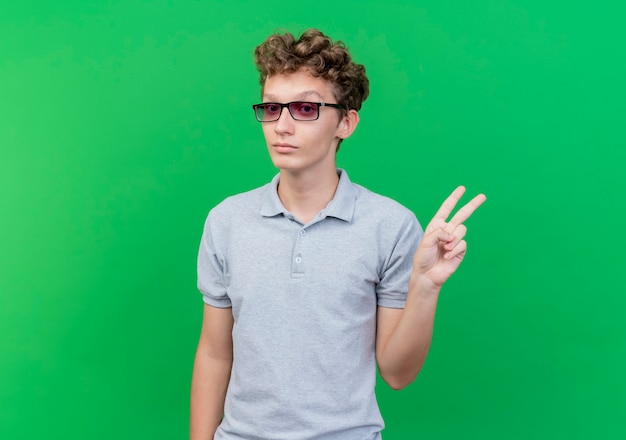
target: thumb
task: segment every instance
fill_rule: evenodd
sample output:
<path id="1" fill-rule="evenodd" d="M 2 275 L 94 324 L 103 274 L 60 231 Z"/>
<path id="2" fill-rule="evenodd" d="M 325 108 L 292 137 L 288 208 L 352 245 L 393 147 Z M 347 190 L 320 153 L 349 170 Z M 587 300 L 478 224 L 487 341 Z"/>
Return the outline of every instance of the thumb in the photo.
<path id="1" fill-rule="evenodd" d="M 446 243 L 450 242 L 455 238 L 452 234 L 446 231 L 443 227 L 440 227 L 430 232 L 423 237 L 422 241 L 424 245 L 430 247 L 435 246 L 440 243 Z"/>

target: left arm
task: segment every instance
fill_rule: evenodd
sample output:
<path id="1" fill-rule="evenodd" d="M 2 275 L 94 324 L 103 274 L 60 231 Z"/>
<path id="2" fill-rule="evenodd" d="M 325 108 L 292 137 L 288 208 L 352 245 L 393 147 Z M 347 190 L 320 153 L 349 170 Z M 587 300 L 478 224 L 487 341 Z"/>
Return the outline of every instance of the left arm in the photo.
<path id="1" fill-rule="evenodd" d="M 411 383 L 419 372 L 426 358 L 431 344 L 435 313 L 440 290 L 443 284 L 456 270 L 465 256 L 467 245 L 464 239 L 467 230 L 463 223 L 486 199 L 484 195 L 478 195 L 456 213 L 448 223 L 446 220 L 465 191 L 464 187 L 459 187 L 448 197 L 427 227 L 423 239 L 415 253 L 405 309 L 395 309 L 378 307 L 377 319 L 376 356 L 381 376 L 393 389 L 400 389 Z"/>

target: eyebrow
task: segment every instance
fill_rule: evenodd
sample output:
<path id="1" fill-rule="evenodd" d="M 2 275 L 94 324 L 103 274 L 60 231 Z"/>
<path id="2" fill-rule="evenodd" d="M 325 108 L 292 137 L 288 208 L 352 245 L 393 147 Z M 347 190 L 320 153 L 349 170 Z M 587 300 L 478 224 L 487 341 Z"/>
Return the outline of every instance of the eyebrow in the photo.
<path id="1" fill-rule="evenodd" d="M 322 101 L 324 101 L 324 99 L 320 93 L 314 90 L 308 90 L 300 93 L 295 96 L 296 97 L 295 101 L 301 100 L 311 95 L 315 95 L 317 97 Z M 277 99 L 275 95 L 271 94 L 267 94 L 263 93 L 263 99 L 273 100 Z"/>

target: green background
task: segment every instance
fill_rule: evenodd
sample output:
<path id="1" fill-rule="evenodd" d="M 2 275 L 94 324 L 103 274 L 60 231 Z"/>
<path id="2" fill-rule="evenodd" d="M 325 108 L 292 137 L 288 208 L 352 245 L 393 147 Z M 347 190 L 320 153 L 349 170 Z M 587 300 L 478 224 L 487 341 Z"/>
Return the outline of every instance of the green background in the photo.
<path id="1" fill-rule="evenodd" d="M 426 224 L 446 195 L 459 183 L 489 198 L 470 221 L 468 259 L 442 292 L 432 352 L 417 382 L 397 393 L 379 383 L 378 395 L 387 426 L 384 439 L 521 439 L 626 438 L 626 346 L 624 252 L 625 79 L 623 2 L 510 1 L 262 2 L 94 0 L 49 2 L 2 2 L 0 9 L 0 439 L 171 439 L 187 437 L 189 375 L 200 326 L 202 300 L 195 287 L 195 259 L 203 222 L 209 209 L 227 196 L 265 183 L 275 174 L 249 105 L 259 100 L 258 78 L 252 63 L 252 49 L 276 28 L 297 32 L 313 26 L 348 44 L 356 60 L 367 66 L 372 92 L 361 113 L 361 125 L 338 153 L 339 165 L 348 169 L 352 180 L 406 204 Z"/>

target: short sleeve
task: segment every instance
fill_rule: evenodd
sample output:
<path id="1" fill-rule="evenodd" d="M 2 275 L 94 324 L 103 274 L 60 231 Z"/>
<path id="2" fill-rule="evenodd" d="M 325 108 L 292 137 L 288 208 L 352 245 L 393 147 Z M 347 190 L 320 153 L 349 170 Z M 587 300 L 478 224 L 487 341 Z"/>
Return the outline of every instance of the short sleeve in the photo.
<path id="1" fill-rule="evenodd" d="M 423 230 L 414 215 L 411 212 L 402 223 L 396 235 L 393 243 L 391 243 L 389 256 L 386 260 L 384 269 L 376 290 L 378 306 L 393 308 L 404 308 L 406 300 L 413 262 L 413 258 L 419 244 L 423 236 Z"/>
<path id="2" fill-rule="evenodd" d="M 209 305 L 220 308 L 228 308 L 232 306 L 227 290 L 226 276 L 227 266 L 223 253 L 217 251 L 213 238 L 212 223 L 212 218 L 210 213 L 205 224 L 198 255 L 197 268 L 197 282 L 198 288 L 203 295 L 204 302 Z"/>

